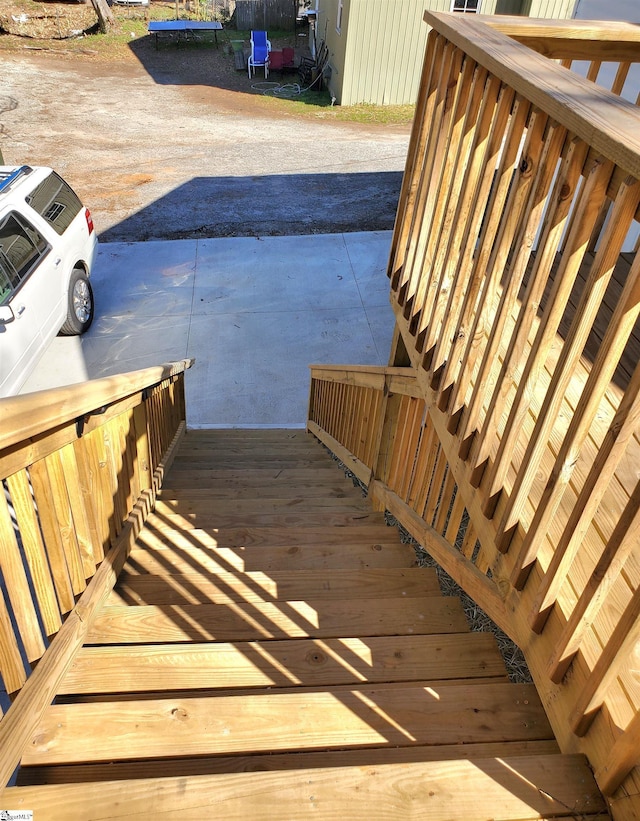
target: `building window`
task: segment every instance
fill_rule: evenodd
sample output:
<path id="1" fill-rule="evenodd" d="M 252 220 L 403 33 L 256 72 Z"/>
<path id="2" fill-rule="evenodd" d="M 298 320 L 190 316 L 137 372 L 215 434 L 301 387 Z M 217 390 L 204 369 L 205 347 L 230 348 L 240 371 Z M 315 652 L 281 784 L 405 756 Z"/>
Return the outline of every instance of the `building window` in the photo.
<path id="1" fill-rule="evenodd" d="M 342 25 L 343 5 L 343 0 L 338 0 L 337 18 L 336 25 L 336 30 L 338 34 L 340 34 Z"/>
<path id="2" fill-rule="evenodd" d="M 451 12 L 474 13 L 480 13 L 480 6 L 481 0 L 452 0 L 451 7 Z"/>

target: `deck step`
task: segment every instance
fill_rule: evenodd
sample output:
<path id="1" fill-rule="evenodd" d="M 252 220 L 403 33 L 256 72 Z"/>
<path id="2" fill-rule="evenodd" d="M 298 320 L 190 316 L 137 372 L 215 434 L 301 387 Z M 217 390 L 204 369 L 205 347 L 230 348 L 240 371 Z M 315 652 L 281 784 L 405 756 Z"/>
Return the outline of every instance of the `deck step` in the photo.
<path id="1" fill-rule="evenodd" d="M 422 598 L 334 600 L 329 599 L 275 602 L 234 603 L 227 605 L 190 605 L 138 606 L 120 605 L 104 607 L 93 623 L 87 639 L 89 644 L 110 643 L 149 643 L 219 641 L 241 641 L 254 639 L 305 638 L 338 638 L 346 636 L 446 634 L 468 631 L 468 625 L 459 598 L 435 596 Z"/>
<path id="2" fill-rule="evenodd" d="M 345 688 L 334 687 L 315 692 L 260 693 L 256 695 L 207 697 L 179 695 L 151 700 L 54 704 L 47 709 L 23 760 L 23 765 L 59 764 L 206 755 L 219 755 L 368 747 L 457 744 L 497 741 L 551 739 L 553 734 L 533 685 L 483 683 L 428 686 L 400 685 L 389 688 L 367 685 Z"/>
<path id="3" fill-rule="evenodd" d="M 219 547 L 216 539 L 204 531 L 192 530 L 187 537 L 181 533 L 172 534 L 171 540 L 145 529 L 132 552 L 125 568 L 126 572 L 158 572 L 159 567 L 165 572 L 187 572 L 195 569 L 212 572 L 227 570 L 268 572 L 278 570 L 363 569 L 385 567 L 409 568 L 417 564 L 415 551 L 411 547 L 391 539 L 379 542 L 346 540 L 339 544 L 293 544 L 257 546 Z"/>
<path id="4" fill-rule="evenodd" d="M 164 575 L 155 575 L 147 573 L 121 573 L 116 586 L 107 600 L 108 604 L 122 603 L 167 605 L 183 603 L 224 604 L 232 602 L 262 602 L 287 600 L 376 598 L 421 597 L 438 594 L 439 588 L 434 568 L 377 568 L 362 570 L 307 570 L 259 572 L 245 572 L 223 571 L 213 574 L 206 571 L 183 574 L 175 573 L 168 567 Z"/>
<path id="5" fill-rule="evenodd" d="M 70 765 L 22 767 L 18 775 L 18 784 L 61 784 L 67 782 L 90 782 L 120 780 L 135 778 L 155 778 L 161 775 L 168 777 L 248 772 L 281 771 L 329 767 L 364 767 L 374 765 L 401 764 L 462 759 L 484 759 L 499 756 L 557 756 L 559 749 L 555 740 L 535 740 L 537 741 L 487 742 L 477 744 L 399 747 L 380 747 L 302 752 L 293 755 L 285 753 L 176 758 Z"/>
<path id="6" fill-rule="evenodd" d="M 308 640 L 275 640 L 267 644 L 258 642 L 171 644 L 159 644 L 151 647 L 129 646 L 84 647 L 76 658 L 61 685 L 59 693 L 76 694 L 212 689 L 348 685 L 363 682 L 401 682 L 427 680 L 470 679 L 505 676 L 504 665 L 493 635 L 462 634 L 452 636 L 430 635 Z"/>
<path id="7" fill-rule="evenodd" d="M 226 512 L 198 512 L 181 514 L 172 512 L 152 513 L 149 517 L 149 525 L 157 529 L 169 528 L 186 529 L 196 528 L 205 529 L 223 529 L 241 526 L 248 527 L 295 528 L 357 528 L 369 525 L 384 526 L 384 515 L 370 510 L 343 511 L 339 509 L 314 510 L 310 512 L 298 511 L 294 508 L 284 512 L 250 512 L 236 514 L 231 508 Z"/>
<path id="8" fill-rule="evenodd" d="M 432 821 L 460 821 L 582 818 L 603 821 L 607 811 L 583 758 L 561 755 L 534 685 L 510 683 L 494 635 L 470 632 L 459 598 L 442 596 L 435 568 L 418 567 L 415 550 L 369 505 L 360 488 L 342 474 L 324 449 L 302 431 L 189 431 L 165 482 L 162 492 L 107 600 L 91 625 L 85 645 L 74 657 L 24 756 L 16 786 L 2 796 L 49 819 L 177 817 L 187 819 L 297 819 L 306 817 L 372 819 L 427 817 Z"/>
<path id="9" fill-rule="evenodd" d="M 488 818 L 525 821 L 544 818 L 565 819 L 582 818 L 603 821 L 609 816 L 582 756 L 538 755 L 348 767 L 236 773 L 220 775 L 194 775 L 130 780 L 123 795 L 121 781 L 87 784 L 75 784 L 14 788 L 5 794 L 8 799 L 19 790 L 22 805 L 34 810 L 34 817 L 45 817 L 50 821 L 114 819 L 147 819 L 164 815 L 197 821 L 207 817 L 275 821 L 310 817 L 332 819 L 348 811 L 350 818 L 389 821 L 428 817 L 430 821 L 484 821 Z"/>
<path id="10" fill-rule="evenodd" d="M 364 494 L 347 480 L 339 483 L 331 470 L 331 477 L 320 477 L 313 481 L 290 481 L 274 480 L 265 485 L 264 478 L 248 476 L 234 480 L 227 480 L 222 484 L 211 487 L 203 487 L 200 475 L 195 475 L 191 482 L 186 474 L 180 479 L 180 484 L 165 485 L 159 494 L 161 500 L 185 499 L 189 500 L 202 498 L 219 499 L 231 498 L 238 499 L 259 499 L 282 498 L 290 499 L 343 498 L 362 499 Z"/>
<path id="11" fill-rule="evenodd" d="M 397 531 L 385 525 L 367 523 L 348 529 L 337 527 L 330 528 L 322 525 L 307 525 L 303 522 L 296 525 L 257 525 L 248 526 L 236 523 L 230 526 L 216 526 L 208 528 L 191 527 L 188 521 L 182 529 L 174 523 L 157 518 L 153 521 L 147 521 L 144 532 L 153 534 L 170 544 L 177 540 L 187 539 L 191 541 L 202 538 L 204 534 L 210 543 L 223 547 L 302 545 L 312 544 L 339 545 L 357 543 L 367 543 L 374 544 L 397 538 Z"/>

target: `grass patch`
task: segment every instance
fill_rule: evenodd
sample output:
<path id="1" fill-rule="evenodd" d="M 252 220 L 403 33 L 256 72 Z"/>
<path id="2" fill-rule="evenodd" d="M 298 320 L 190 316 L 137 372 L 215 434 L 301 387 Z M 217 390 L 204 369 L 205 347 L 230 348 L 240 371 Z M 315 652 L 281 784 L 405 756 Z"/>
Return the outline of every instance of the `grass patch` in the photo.
<path id="1" fill-rule="evenodd" d="M 0 23 L 7 35 L 0 37 L 0 50 L 13 52 L 41 50 L 87 59 L 116 62 L 124 65 L 135 54 L 144 63 L 143 55 L 154 47 L 147 30 L 149 20 L 174 19 L 175 4 L 156 0 L 151 7 L 128 7 L 113 5 L 111 10 L 116 20 L 115 26 L 106 34 L 99 32 L 96 15 L 90 4 L 66 3 L 43 3 L 32 0 L 0 0 Z M 234 70 L 231 40 L 242 40 L 247 48 L 251 31 L 239 31 L 226 26 L 217 36 L 218 48 L 213 35 L 200 35 L 198 41 L 179 45 L 164 42 L 153 60 L 163 60 L 168 70 L 189 72 L 188 61 L 202 53 L 215 75 L 213 81 L 206 78 L 202 81 L 233 91 L 264 93 L 260 106 L 281 116 L 316 118 L 330 121 L 377 126 L 408 126 L 413 118 L 414 106 L 384 106 L 365 104 L 344 107 L 332 105 L 329 93 L 312 89 L 298 95 L 288 88 L 299 82 L 297 73 L 272 72 L 263 87 L 259 75 L 251 85 L 243 75 Z M 274 30 L 268 33 L 274 50 L 285 46 L 301 47 L 294 33 Z M 20 15 L 24 15 L 25 23 L 15 21 Z M 285 86 L 280 94 L 275 86 Z"/>
<path id="2" fill-rule="evenodd" d="M 413 119 L 415 109 L 414 105 L 392 106 L 385 106 L 369 104 L 362 104 L 351 106 L 342 106 L 332 105 L 330 94 L 326 91 L 318 92 L 311 90 L 298 95 L 293 94 L 289 95 L 285 88 L 282 95 L 277 93 L 269 92 L 265 96 L 272 100 L 273 107 L 293 115 L 309 116 L 339 122 L 359 123 L 367 125 L 386 125 L 401 126 L 410 125 Z M 285 78 L 283 85 L 287 83 Z"/>

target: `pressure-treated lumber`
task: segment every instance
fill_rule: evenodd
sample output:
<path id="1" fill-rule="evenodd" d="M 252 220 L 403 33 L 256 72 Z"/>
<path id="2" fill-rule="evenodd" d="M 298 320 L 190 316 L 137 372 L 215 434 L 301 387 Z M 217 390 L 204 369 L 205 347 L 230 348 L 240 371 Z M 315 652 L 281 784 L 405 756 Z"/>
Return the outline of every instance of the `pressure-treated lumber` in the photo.
<path id="1" fill-rule="evenodd" d="M 416 554 L 410 546 L 388 540 L 393 534 L 385 534 L 385 542 L 355 541 L 353 537 L 335 545 L 315 544 L 298 544 L 263 546 L 218 547 L 214 539 L 210 539 L 205 532 L 191 532 L 192 538 L 173 535 L 170 544 L 146 530 L 139 540 L 139 546 L 133 550 L 124 569 L 130 573 L 160 573 L 215 572 L 228 570 L 255 571 L 333 569 L 396 567 L 413 567 L 416 563 Z"/>
<path id="2" fill-rule="evenodd" d="M 278 753 L 173 759 L 157 759 L 145 761 L 110 762 L 106 764 L 64 765 L 23 768 L 18 775 L 18 783 L 22 785 L 49 784 L 63 784 L 69 782 L 91 782 L 181 776 L 207 775 L 219 773 L 277 771 L 327 767 L 356 767 L 479 758 L 556 755 L 559 751 L 556 743 L 550 740 L 534 741 L 490 742 L 477 744 L 399 747 L 375 747 L 363 749 L 299 752 L 294 755 Z"/>
<path id="3" fill-rule="evenodd" d="M 223 605 L 131 606 L 121 605 L 105 607 L 94 621 L 87 641 L 93 643 L 140 643 L 214 640 L 225 641 L 248 640 L 255 636 L 266 638 L 304 637 L 309 635 L 324 638 L 351 635 L 394 635 L 408 633 L 453 633 L 469 630 L 458 598 L 422 597 L 410 598 L 342 601 L 329 599 L 279 602 Z"/>
<path id="4" fill-rule="evenodd" d="M 240 647 L 229 643 L 116 647 L 85 647 L 76 657 L 60 687 L 59 693 L 87 693 L 132 692 L 262 687 L 296 685 L 332 685 L 364 682 L 410 681 L 504 676 L 504 663 L 490 634 L 462 634 L 450 636 L 409 636 L 271 641 L 267 647 L 256 642 L 247 642 Z"/>
<path id="5" fill-rule="evenodd" d="M 520 758 L 393 765 L 385 767 L 371 766 L 347 770 L 327 769 L 302 770 L 297 773 L 241 773 L 224 776 L 199 776 L 129 782 L 123 799 L 121 782 L 86 785 L 21 788 L 15 796 L 53 821 L 77 817 L 90 819 L 146 818 L 168 813 L 198 821 L 208 812 L 222 818 L 271 819 L 317 817 L 338 818 L 348 810 L 351 817 L 386 820 L 420 817 L 426 812 L 432 821 L 448 821 L 452 816 L 452 799 L 455 803 L 455 817 L 469 821 L 483 821 L 489 815 L 498 821 L 507 821 L 546 818 L 571 819 L 587 813 L 595 821 L 604 821 L 607 816 L 601 798 L 591 789 L 583 789 L 589 774 L 583 760 L 568 758 L 561 766 L 555 757 L 534 759 Z"/>
<path id="6" fill-rule="evenodd" d="M 126 601 L 131 603 L 165 605 L 180 603 L 222 604 L 232 602 L 255 602 L 289 600 L 294 598 L 333 599 L 420 597 L 437 594 L 438 586 L 434 571 L 421 568 L 397 569 L 393 567 L 355 570 L 308 570 L 234 573 L 230 571 L 220 571 L 214 575 L 193 573 L 187 575 L 171 574 L 160 576 L 145 574 L 121 574 L 117 585 L 109 599 L 108 604 Z"/>
<path id="7" fill-rule="evenodd" d="M 89 703 L 50 706 L 35 730 L 33 741 L 23 756 L 23 764 L 50 764 L 212 754 L 253 751 L 258 752 L 361 746 L 471 743 L 512 738 L 521 740 L 550 738 L 551 730 L 532 685 L 480 684 L 451 686 L 423 687 L 406 685 L 387 690 L 364 685 L 355 689 L 330 688 L 326 692 L 272 695 L 265 693 L 252 697 L 191 698 L 181 697 L 144 701 L 118 701 L 113 704 Z"/>
<path id="8" fill-rule="evenodd" d="M 467 821 L 473 801 L 467 792 L 504 773 L 500 786 L 486 792 L 485 816 L 513 818 L 516 808 L 528 806 L 523 818 L 563 817 L 566 807 L 599 821 L 604 805 L 581 758 L 559 757 L 549 724 L 532 684 L 510 684 L 493 635 L 470 633 L 458 598 L 440 596 L 434 568 L 416 567 L 416 554 L 379 515 L 345 523 L 329 515 L 324 525 L 296 517 L 293 542 L 287 543 L 287 512 L 249 528 L 240 527 L 247 514 L 228 505 L 224 529 L 239 543 L 231 547 L 213 524 L 207 531 L 194 528 L 180 517 L 154 513 L 162 528 L 145 525 L 121 572 L 112 599 L 127 603 L 105 604 L 89 626 L 84 647 L 77 651 L 23 753 L 17 788 L 6 790 L 0 800 L 47 807 L 47 818 L 64 811 L 91 819 L 90 794 L 105 818 L 141 814 L 173 812 L 173 786 L 181 779 L 186 817 L 201 817 L 215 794 L 215 817 L 304 817 L 308 803 L 305 786 L 317 779 L 332 786 L 322 804 L 325 817 L 348 812 L 360 817 L 360 794 L 387 805 L 422 814 L 442 791 L 441 813 L 451 802 L 451 785 L 457 782 L 456 821 Z M 405 799 L 392 798 L 409 772 L 429 789 L 412 789 Z M 267 768 L 247 793 L 235 777 Z M 517 787 L 524 776 L 537 798 L 532 804 Z M 132 592 L 144 588 L 155 604 L 137 604 Z M 369 566 L 367 559 L 386 553 L 384 565 Z M 344 498 L 362 498 L 360 489 L 350 486 Z M 189 493 L 180 489 L 177 470 L 173 484 L 187 502 Z M 256 496 L 258 509 L 268 497 Z"/>

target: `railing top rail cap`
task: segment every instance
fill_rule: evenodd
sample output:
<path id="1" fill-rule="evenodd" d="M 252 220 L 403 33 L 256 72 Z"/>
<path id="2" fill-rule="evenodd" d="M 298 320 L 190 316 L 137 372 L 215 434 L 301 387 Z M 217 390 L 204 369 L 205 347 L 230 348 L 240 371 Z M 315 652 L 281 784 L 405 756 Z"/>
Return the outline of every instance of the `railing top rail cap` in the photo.
<path id="1" fill-rule="evenodd" d="M 515 40 L 473 15 L 439 13 L 426 11 L 423 20 L 476 61 L 520 94 L 629 174 L 640 179 L 640 110 L 633 104 L 568 70 Z"/>
<path id="2" fill-rule="evenodd" d="M 140 370 L 89 381 L 83 383 L 0 399 L 0 450 L 56 427 L 67 423 L 126 397 L 182 372 L 192 366 L 196 360 L 186 359 Z"/>
<path id="3" fill-rule="evenodd" d="M 604 42 L 621 44 L 638 44 L 638 49 L 635 53 L 636 58 L 640 61 L 640 24 L 622 21 L 601 21 L 570 19 L 564 20 L 549 18 L 534 18 L 512 15 L 476 15 L 476 20 L 485 23 L 506 34 L 517 38 L 540 37 L 547 39 L 575 40 L 600 43 Z"/>

